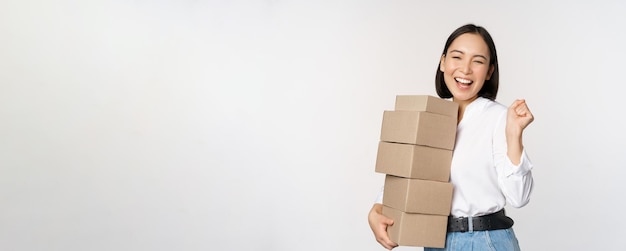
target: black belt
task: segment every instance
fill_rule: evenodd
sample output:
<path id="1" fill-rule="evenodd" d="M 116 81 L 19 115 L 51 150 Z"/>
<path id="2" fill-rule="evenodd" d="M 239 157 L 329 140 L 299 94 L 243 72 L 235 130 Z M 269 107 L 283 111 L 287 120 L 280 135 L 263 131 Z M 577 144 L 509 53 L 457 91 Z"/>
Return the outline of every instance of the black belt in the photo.
<path id="1" fill-rule="evenodd" d="M 490 230 L 507 229 L 513 226 L 514 222 L 511 218 L 506 216 L 503 208 L 502 210 L 498 211 L 498 212 L 487 215 L 475 217 L 471 217 L 472 221 L 471 231 L 483 231 Z M 465 232 L 470 231 L 469 217 L 465 217 L 455 218 L 449 215 L 448 220 L 447 232 Z"/>

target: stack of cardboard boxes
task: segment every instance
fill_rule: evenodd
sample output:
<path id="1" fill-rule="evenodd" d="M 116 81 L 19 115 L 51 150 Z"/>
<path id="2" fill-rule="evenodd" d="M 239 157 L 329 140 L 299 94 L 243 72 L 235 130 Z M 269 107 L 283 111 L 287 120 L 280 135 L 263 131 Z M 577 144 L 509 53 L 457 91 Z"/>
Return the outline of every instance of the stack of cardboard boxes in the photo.
<path id="1" fill-rule="evenodd" d="M 395 223 L 387 229 L 389 235 L 392 241 L 402 246 L 414 246 L 443 248 L 445 244 L 447 218 L 450 213 L 453 187 L 449 182 L 451 160 L 456 136 L 458 105 L 453 102 L 426 95 L 415 95 L 407 96 L 401 95 L 396 97 L 395 111 L 384 111 L 381 135 L 376 164 L 376 172 L 386 174 L 384 186 L 383 203 L 383 214 L 393 219 Z"/>

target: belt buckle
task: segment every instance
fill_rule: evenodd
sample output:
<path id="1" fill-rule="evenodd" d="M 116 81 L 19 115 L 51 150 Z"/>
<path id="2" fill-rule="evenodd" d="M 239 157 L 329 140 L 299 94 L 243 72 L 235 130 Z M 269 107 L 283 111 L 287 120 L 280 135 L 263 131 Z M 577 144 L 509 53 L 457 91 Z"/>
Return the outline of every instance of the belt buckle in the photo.
<path id="1" fill-rule="evenodd" d="M 461 232 L 468 232 L 472 233 L 474 229 L 473 228 L 473 217 L 471 216 L 467 216 L 469 217 L 460 217 L 461 222 L 460 220 L 461 225 L 460 230 L 461 228 Z"/>

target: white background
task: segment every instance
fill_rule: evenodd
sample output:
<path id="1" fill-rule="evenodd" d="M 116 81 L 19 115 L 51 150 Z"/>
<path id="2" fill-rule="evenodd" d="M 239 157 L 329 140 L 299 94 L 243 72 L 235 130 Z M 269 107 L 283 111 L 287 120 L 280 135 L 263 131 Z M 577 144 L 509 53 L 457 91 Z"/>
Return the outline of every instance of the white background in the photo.
<path id="1" fill-rule="evenodd" d="M 525 133 L 525 145 L 534 164 L 535 190 L 528 207 L 507 210 L 516 221 L 515 228 L 523 250 L 618 250 L 623 244 L 625 219 L 623 213 L 626 138 L 623 111 L 626 63 L 625 2 L 524 1 L 507 3 L 487 0 L 426 2 L 367 0 L 337 1 L 147 1 L 83 1 L 1 0 L 0 5 L 0 250 L 370 250 L 383 250 L 374 239 L 367 223 L 367 214 L 382 185 L 384 175 L 373 172 L 383 110 L 393 109 L 396 94 L 435 94 L 433 78 L 446 37 L 462 24 L 473 23 L 486 27 L 495 39 L 500 60 L 501 86 L 498 102 L 508 105 L 516 98 L 525 98 L 537 118 Z"/>

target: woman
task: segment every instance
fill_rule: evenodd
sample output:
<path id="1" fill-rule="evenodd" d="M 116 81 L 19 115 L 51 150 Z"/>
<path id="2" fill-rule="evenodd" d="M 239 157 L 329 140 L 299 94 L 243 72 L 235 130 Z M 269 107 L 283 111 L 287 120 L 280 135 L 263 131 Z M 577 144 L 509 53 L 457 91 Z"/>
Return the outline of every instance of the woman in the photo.
<path id="1" fill-rule="evenodd" d="M 528 203 L 533 183 L 531 170 L 533 166 L 526 154 L 522 142 L 522 135 L 525 128 L 532 122 L 534 118 L 524 100 L 517 100 L 508 108 L 494 101 L 498 90 L 498 63 L 495 45 L 489 33 L 482 27 L 469 24 L 456 29 L 449 37 L 445 45 L 437 70 L 435 82 L 438 95 L 442 98 L 450 98 L 459 105 L 457 136 L 451 166 L 450 182 L 454 185 L 454 191 L 445 249 L 425 248 L 425 251 L 438 250 L 519 250 L 519 244 L 512 229 L 513 221 L 503 213 L 506 202 L 517 209 Z M 387 227 L 394 222 L 382 214 L 382 192 L 369 214 L 368 219 L 377 241 L 387 249 L 391 249 L 398 245 L 390 241 L 386 231 Z M 491 224 L 480 224 L 489 219 Z"/>

